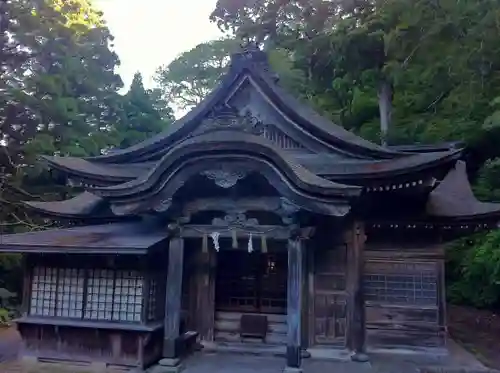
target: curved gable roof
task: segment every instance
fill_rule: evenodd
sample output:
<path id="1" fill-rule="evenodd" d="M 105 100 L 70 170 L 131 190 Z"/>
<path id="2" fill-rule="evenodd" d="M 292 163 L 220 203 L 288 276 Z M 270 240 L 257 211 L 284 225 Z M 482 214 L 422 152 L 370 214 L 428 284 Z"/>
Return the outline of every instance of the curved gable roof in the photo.
<path id="1" fill-rule="evenodd" d="M 203 118 L 216 106 L 226 103 L 235 89 L 243 80 L 248 79 L 253 85 L 277 110 L 305 132 L 315 137 L 317 141 L 339 150 L 362 158 L 389 159 L 405 157 L 407 153 L 383 147 L 365 140 L 322 116 L 277 85 L 271 74 L 262 67 L 262 52 L 252 52 L 257 57 L 248 57 L 241 54 L 233 55 L 229 71 L 222 79 L 218 87 L 213 91 L 197 106 L 182 118 L 173 123 L 167 130 L 151 138 L 129 148 L 114 151 L 110 154 L 87 158 L 87 160 L 98 163 L 120 163 L 134 160 L 145 161 L 156 155 L 186 137 L 199 126 Z"/>
<path id="2" fill-rule="evenodd" d="M 235 160 L 254 160 L 262 165 L 269 164 L 273 167 L 274 171 L 300 189 L 319 194 L 344 196 L 357 195 L 360 191 L 359 187 L 346 185 L 333 182 L 318 176 L 297 163 L 287 154 L 265 139 L 251 134 L 220 131 L 215 133 L 190 138 L 171 148 L 156 165 L 155 167 L 142 177 L 137 178 L 128 182 L 107 187 L 95 187 L 89 189 L 97 194 L 107 198 L 129 196 L 144 192 L 149 189 L 153 188 L 163 175 L 178 172 L 187 163 L 193 163 L 213 157 L 225 162 Z"/>
<path id="3" fill-rule="evenodd" d="M 252 173 L 259 173 L 283 196 L 304 209 L 328 215 L 343 216 L 349 211 L 349 201 L 361 193 L 361 187 L 336 183 L 320 177 L 298 164 L 286 153 L 264 138 L 250 134 L 227 131 L 222 131 L 190 138 L 174 146 L 146 175 L 125 183 L 106 187 L 88 187 L 89 192 L 108 200 L 116 214 L 128 213 L 131 207 L 134 211 L 150 208 L 152 204 L 163 203 L 173 198 L 175 194 L 192 176 L 221 171 L 242 173 L 241 179 Z"/>

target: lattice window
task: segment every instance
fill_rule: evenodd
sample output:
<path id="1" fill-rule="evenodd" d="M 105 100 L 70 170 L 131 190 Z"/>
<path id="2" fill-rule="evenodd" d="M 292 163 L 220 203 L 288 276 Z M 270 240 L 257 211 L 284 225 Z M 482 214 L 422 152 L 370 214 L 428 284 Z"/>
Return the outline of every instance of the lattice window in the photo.
<path id="1" fill-rule="evenodd" d="M 31 297 L 30 314 L 41 316 L 55 316 L 56 307 L 57 279 L 57 270 L 52 268 L 39 267 L 34 269 L 33 276 Z"/>
<path id="2" fill-rule="evenodd" d="M 141 321 L 141 316 L 143 293 L 143 279 L 137 271 L 118 271 L 115 281 L 115 294 L 113 306 L 113 320 L 128 321 Z"/>
<path id="3" fill-rule="evenodd" d="M 53 316 L 82 319 L 97 320 L 137 322 L 141 321 L 144 279 L 138 271 L 99 269 L 83 270 L 85 269 L 34 267 L 33 274 L 30 308 L 30 314 L 37 316 Z M 153 312 L 157 312 L 155 307 Z"/>
<path id="4" fill-rule="evenodd" d="M 80 269 L 60 269 L 57 286 L 57 300 L 56 315 L 60 317 L 82 318 L 84 287 L 84 270 Z"/>
<path id="5" fill-rule="evenodd" d="M 85 313 L 85 318 L 93 320 L 112 320 L 114 281 L 114 271 L 110 270 L 95 269 L 89 271 L 89 274 L 87 290 L 87 299 Z"/>
<path id="6" fill-rule="evenodd" d="M 427 305 L 436 305 L 437 299 L 437 279 L 435 274 L 431 272 L 426 273 L 425 272 L 417 274 L 367 274 L 364 278 L 364 285 L 365 299 L 370 301 L 404 304 Z"/>

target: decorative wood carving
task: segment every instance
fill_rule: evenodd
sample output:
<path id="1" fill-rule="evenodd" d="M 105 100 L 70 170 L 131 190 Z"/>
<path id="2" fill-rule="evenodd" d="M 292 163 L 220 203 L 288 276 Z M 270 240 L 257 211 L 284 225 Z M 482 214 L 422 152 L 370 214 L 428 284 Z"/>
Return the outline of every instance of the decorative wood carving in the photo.
<path id="1" fill-rule="evenodd" d="M 300 207 L 295 204 L 286 198 L 282 197 L 280 199 L 280 204 L 279 208 L 275 211 L 282 219 L 283 223 L 288 225 L 292 224 L 294 219 L 293 215 L 300 211 Z"/>
<path id="2" fill-rule="evenodd" d="M 221 219 L 222 218 L 217 218 L 213 219 L 212 224 L 215 227 L 255 227 L 259 225 L 258 219 L 252 218 L 247 218 L 245 214 L 241 213 L 235 214 L 229 214 L 225 216 Z"/>
<path id="3" fill-rule="evenodd" d="M 279 129 L 274 125 L 268 124 L 264 126 L 264 130 L 261 136 L 269 140 L 283 149 L 306 149 L 302 145 Z"/>
<path id="4" fill-rule="evenodd" d="M 203 121 L 199 127 L 191 135 L 197 135 L 212 131 L 223 130 L 235 130 L 263 137 L 267 139 L 278 146 L 283 149 L 306 149 L 300 143 L 293 139 L 273 124 L 265 123 L 254 115 L 248 108 L 242 113 L 237 109 L 227 105 L 222 105 L 213 109 Z"/>
<path id="5" fill-rule="evenodd" d="M 236 185 L 238 181 L 246 177 L 246 173 L 241 171 L 235 171 L 225 167 L 222 168 L 210 170 L 203 171 L 201 174 L 214 181 L 217 186 L 227 189 L 232 187 Z"/>
<path id="6" fill-rule="evenodd" d="M 207 211 L 211 210 L 216 211 L 223 211 L 227 213 L 244 213 L 247 211 L 265 211 L 272 212 L 283 218 L 291 218 L 292 215 L 300 211 L 300 207 L 295 204 L 285 197 L 261 197 L 257 198 L 243 198 L 239 199 L 219 198 L 198 199 L 188 203 L 183 210 L 183 215 L 192 215 L 202 211 Z"/>
<path id="7" fill-rule="evenodd" d="M 196 135 L 216 130 L 236 130 L 257 135 L 261 135 L 264 130 L 263 124 L 248 111 L 241 115 L 238 110 L 227 105 L 222 105 L 214 108 L 202 122 L 200 126 L 192 134 Z"/>
<path id="8" fill-rule="evenodd" d="M 172 198 L 166 198 L 168 199 L 164 199 L 160 200 L 158 204 L 153 207 L 153 210 L 156 212 L 166 212 L 172 205 Z"/>

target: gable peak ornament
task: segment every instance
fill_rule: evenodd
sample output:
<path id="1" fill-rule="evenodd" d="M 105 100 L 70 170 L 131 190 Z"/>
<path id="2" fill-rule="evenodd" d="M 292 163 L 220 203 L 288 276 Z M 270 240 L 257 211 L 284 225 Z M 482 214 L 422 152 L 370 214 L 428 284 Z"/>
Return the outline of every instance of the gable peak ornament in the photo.
<path id="1" fill-rule="evenodd" d="M 239 51 L 231 56 L 231 64 L 234 68 L 238 66 L 242 67 L 250 65 L 256 67 L 261 71 L 265 73 L 276 82 L 279 82 L 279 77 L 270 67 L 268 55 L 267 55 L 265 46 L 261 42 L 250 39 L 241 40 Z"/>

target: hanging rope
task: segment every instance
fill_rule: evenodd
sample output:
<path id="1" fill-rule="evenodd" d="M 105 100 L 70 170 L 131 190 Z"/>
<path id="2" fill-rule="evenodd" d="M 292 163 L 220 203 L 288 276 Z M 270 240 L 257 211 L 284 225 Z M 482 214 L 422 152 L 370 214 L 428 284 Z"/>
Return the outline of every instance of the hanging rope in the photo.
<path id="1" fill-rule="evenodd" d="M 202 251 L 203 253 L 207 253 L 208 251 L 208 236 L 207 234 L 203 234 L 202 241 Z"/>
<path id="2" fill-rule="evenodd" d="M 252 253 L 253 252 L 253 248 L 252 233 L 249 234 L 248 247 L 248 253 Z"/>
<path id="3" fill-rule="evenodd" d="M 268 251 L 267 243 L 267 239 L 266 235 L 263 234 L 260 236 L 261 240 L 261 252 L 263 253 L 267 253 Z"/>
<path id="4" fill-rule="evenodd" d="M 234 230 L 231 231 L 232 237 L 232 248 L 234 249 L 238 248 L 238 243 L 237 232 Z"/>

